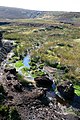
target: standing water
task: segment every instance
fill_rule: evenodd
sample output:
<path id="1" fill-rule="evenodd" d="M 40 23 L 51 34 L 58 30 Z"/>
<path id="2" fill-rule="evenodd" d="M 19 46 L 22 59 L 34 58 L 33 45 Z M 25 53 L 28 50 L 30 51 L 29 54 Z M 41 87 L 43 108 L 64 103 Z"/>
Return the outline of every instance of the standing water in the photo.
<path id="1" fill-rule="evenodd" d="M 23 63 L 26 67 L 30 68 L 29 61 L 30 63 L 30 55 L 28 55 L 23 59 Z"/>
<path id="2" fill-rule="evenodd" d="M 30 55 L 28 55 L 23 59 L 23 63 L 26 67 L 30 68 L 29 61 L 30 63 Z M 33 80 L 35 79 L 31 76 L 30 72 L 27 77 L 26 75 L 25 78 L 27 78 L 29 80 Z"/>

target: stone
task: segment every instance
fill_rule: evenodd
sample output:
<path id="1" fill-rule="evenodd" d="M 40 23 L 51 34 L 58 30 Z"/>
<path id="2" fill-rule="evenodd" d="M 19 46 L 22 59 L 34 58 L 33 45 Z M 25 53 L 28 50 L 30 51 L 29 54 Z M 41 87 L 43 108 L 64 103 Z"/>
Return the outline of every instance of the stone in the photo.
<path id="1" fill-rule="evenodd" d="M 43 76 L 41 77 L 34 78 L 35 83 L 36 81 L 36 86 L 38 87 L 51 88 L 53 83 L 53 81 L 48 78 L 49 77 Z"/>
<path id="2" fill-rule="evenodd" d="M 73 85 L 70 81 L 66 81 L 64 82 L 63 82 L 58 85 L 57 84 L 57 89 L 61 96 L 66 100 L 73 100 L 75 94 L 74 93 L 74 89 Z"/>

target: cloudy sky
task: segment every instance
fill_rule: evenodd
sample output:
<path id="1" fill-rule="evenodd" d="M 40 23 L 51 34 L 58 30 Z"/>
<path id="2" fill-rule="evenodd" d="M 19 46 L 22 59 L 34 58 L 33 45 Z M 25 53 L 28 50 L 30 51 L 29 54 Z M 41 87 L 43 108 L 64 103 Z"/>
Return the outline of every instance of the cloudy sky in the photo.
<path id="1" fill-rule="evenodd" d="M 80 12 L 80 0 L 1 0 L 0 2 L 0 6 L 2 6 L 15 7 L 28 9 L 37 10 L 42 10 L 47 11 L 45 10 L 50 11 L 71 11 Z"/>

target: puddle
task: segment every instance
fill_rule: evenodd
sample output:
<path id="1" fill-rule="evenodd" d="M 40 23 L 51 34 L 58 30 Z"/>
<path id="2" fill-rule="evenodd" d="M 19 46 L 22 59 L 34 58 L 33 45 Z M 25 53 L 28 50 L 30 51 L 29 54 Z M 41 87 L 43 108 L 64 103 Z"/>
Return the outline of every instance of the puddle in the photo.
<path id="1" fill-rule="evenodd" d="M 29 61 L 30 63 L 30 55 L 28 54 L 25 58 L 24 56 L 23 62 L 24 66 L 27 66 L 25 67 L 30 68 Z M 29 72 L 27 77 L 26 75 L 25 78 L 30 80 L 34 80 L 34 79 Z M 22 68 L 23 68 L 23 67 L 22 66 Z"/>
<path id="2" fill-rule="evenodd" d="M 23 63 L 26 67 L 30 68 L 29 61 L 30 63 L 30 55 L 28 55 L 23 59 Z"/>

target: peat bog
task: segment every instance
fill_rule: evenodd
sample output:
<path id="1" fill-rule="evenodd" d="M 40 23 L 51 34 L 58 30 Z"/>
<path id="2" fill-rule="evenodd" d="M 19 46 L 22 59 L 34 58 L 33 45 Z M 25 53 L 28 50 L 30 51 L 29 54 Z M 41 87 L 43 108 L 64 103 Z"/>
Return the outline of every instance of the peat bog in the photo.
<path id="1" fill-rule="evenodd" d="M 34 18 L 27 18 L 21 19 L 23 18 L 11 19 L 0 19 L 1 24 L 0 25 L 0 119 L 3 120 L 34 120 L 60 120 L 64 119 L 65 120 L 80 120 L 80 23 L 80 13 L 68 13 L 62 12 L 63 13 L 53 12 L 42 12 L 40 13 L 35 13 L 36 17 Z M 78 17 L 74 18 L 74 14 Z M 56 87 L 52 87 L 53 84 Z M 32 13 L 27 13 L 30 14 Z"/>

